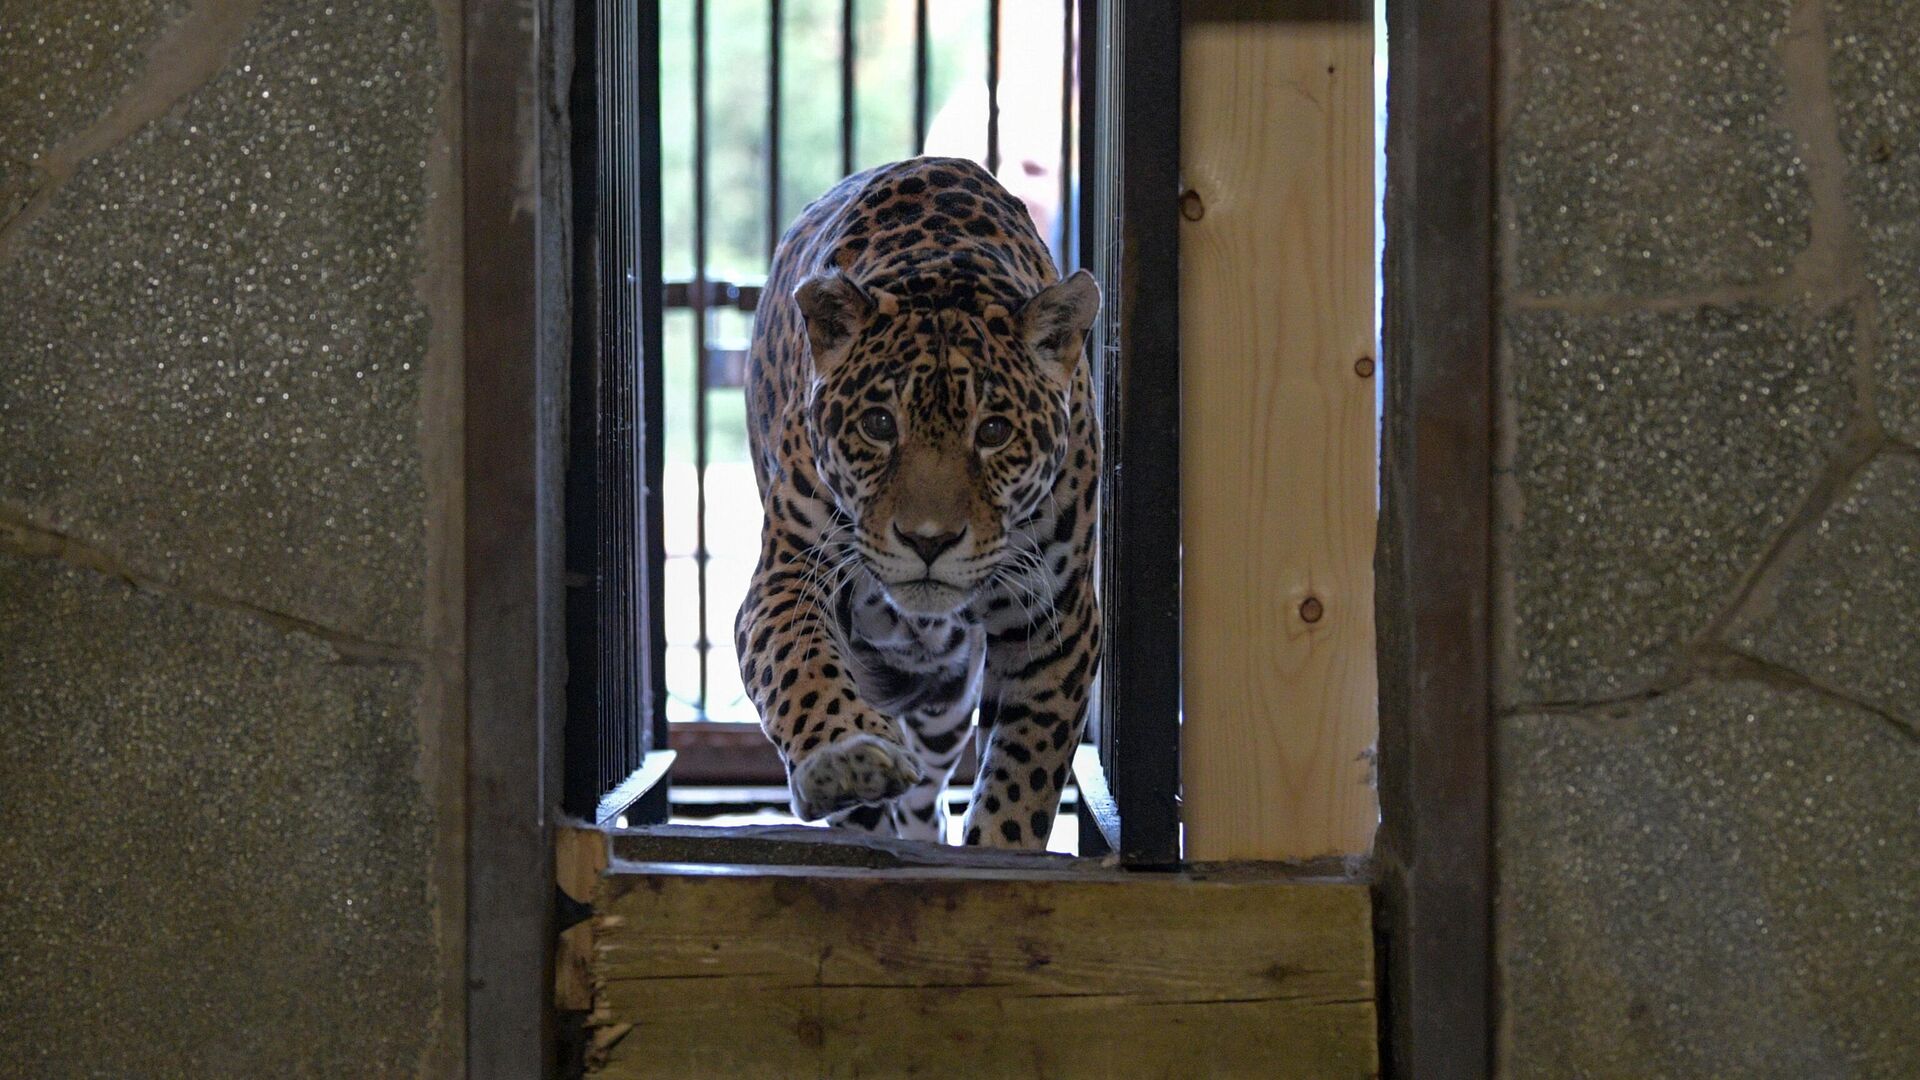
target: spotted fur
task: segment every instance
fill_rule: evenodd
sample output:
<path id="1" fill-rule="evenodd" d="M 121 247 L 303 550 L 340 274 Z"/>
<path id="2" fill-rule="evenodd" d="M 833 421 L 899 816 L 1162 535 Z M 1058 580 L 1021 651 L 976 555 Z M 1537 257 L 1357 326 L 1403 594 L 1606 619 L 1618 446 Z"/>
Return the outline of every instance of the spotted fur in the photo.
<path id="1" fill-rule="evenodd" d="M 806 209 L 780 242 L 757 314 L 748 374 L 749 440 L 766 516 L 760 559 L 735 627 L 744 683 L 787 766 L 793 807 L 801 818 L 908 838 L 939 840 L 945 835 L 944 791 L 979 709 L 983 756 L 962 830 L 967 844 L 1028 848 L 1044 847 L 1081 733 L 1099 654 L 1100 621 L 1092 573 L 1100 439 L 1082 343 L 1099 305 L 1098 289 L 1084 271 L 1060 281 L 1023 205 L 973 162 L 920 157 L 851 176 Z"/>

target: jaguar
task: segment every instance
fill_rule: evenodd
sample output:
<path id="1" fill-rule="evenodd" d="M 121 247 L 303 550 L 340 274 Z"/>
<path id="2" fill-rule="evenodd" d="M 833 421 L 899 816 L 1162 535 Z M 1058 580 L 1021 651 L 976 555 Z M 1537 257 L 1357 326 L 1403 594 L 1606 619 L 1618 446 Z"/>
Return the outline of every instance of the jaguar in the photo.
<path id="1" fill-rule="evenodd" d="M 971 734 L 979 763 L 959 835 L 967 845 L 1033 849 L 1045 847 L 1083 730 L 1100 651 L 1100 613 L 1094 578 L 1100 435 L 1084 344 L 1102 301 L 1096 281 L 1083 270 L 1061 279 L 1024 206 L 975 162 L 923 156 L 845 178 L 801 213 L 778 243 L 755 317 L 746 380 L 748 443 L 765 517 L 758 561 L 735 625 L 742 681 L 785 765 L 792 810 L 801 819 L 874 834 L 939 842 L 949 834 L 945 793 Z"/>

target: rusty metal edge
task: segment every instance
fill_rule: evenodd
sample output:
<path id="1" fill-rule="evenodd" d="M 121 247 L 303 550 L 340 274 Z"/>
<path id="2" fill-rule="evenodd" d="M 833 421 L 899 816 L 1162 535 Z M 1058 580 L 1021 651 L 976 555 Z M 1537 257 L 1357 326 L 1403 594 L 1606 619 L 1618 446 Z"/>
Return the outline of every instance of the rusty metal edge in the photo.
<path id="1" fill-rule="evenodd" d="M 1384 330 L 1387 397 L 1377 601 L 1381 679 L 1380 784 L 1383 814 L 1376 866 L 1384 1076 L 1437 1080 L 1488 1077 L 1494 1072 L 1491 811 L 1491 499 L 1496 280 L 1494 187 L 1496 26 L 1494 6 L 1471 0 L 1388 0 L 1390 59 Z"/>

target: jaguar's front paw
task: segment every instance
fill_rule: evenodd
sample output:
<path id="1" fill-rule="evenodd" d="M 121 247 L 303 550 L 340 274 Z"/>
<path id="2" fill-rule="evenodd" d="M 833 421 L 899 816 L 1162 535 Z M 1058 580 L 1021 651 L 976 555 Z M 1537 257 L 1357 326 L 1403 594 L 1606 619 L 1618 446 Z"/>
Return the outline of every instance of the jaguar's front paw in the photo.
<path id="1" fill-rule="evenodd" d="M 792 809 L 801 820 L 818 820 L 837 810 L 860 804 L 879 804 L 898 797 L 926 776 L 916 756 L 904 746 L 863 732 L 820 747 L 790 770 L 790 790 Z"/>

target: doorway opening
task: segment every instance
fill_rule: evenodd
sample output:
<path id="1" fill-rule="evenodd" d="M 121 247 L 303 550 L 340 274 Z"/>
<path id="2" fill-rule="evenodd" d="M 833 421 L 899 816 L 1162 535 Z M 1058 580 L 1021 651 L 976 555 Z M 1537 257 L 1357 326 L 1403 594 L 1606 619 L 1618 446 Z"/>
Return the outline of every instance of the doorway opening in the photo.
<path id="1" fill-rule="evenodd" d="M 733 643 L 733 620 L 759 556 L 762 509 L 746 447 L 744 386 L 753 315 L 777 240 L 802 208 L 845 175 L 918 154 L 974 159 L 1023 201 L 1063 274 L 1075 268 L 1077 3 L 872 3 L 715 0 L 664 9 L 661 29 L 663 262 L 665 668 L 669 741 L 677 751 L 673 821 L 723 823 L 790 823 L 783 768 L 742 685 Z M 1060 828 L 1054 850 L 1073 850 L 1073 829 Z M 954 778 L 957 785 L 972 782 L 970 760 Z"/>
<path id="2" fill-rule="evenodd" d="M 1100 563 L 1106 634 L 1101 683 L 1065 803 L 1080 826 L 1054 829 L 1054 850 L 1096 852 L 1116 847 L 1139 865 L 1178 863 L 1182 849 L 1180 227 L 1190 203 L 1180 193 L 1180 37 L 1177 14 L 1162 28 L 1117 0 L 1018 4 L 913 0 L 697 0 L 686 5 L 610 0 L 584 6 L 574 161 L 594 182 L 576 190 L 577 233 L 601 239 L 580 247 L 579 294 L 597 302 L 577 325 L 570 483 L 570 655 L 568 808 L 603 822 L 789 823 L 785 770 L 741 684 L 732 623 L 759 554 L 761 505 L 746 447 L 744 383 L 753 315 L 779 234 L 802 207 L 848 173 L 922 152 L 978 160 L 1026 205 L 1062 274 L 1084 266 L 1101 281 L 1107 302 L 1086 347 L 1105 427 Z M 1384 109 L 1374 100 L 1375 222 Z M 1376 49 L 1372 87 L 1385 57 Z"/>

